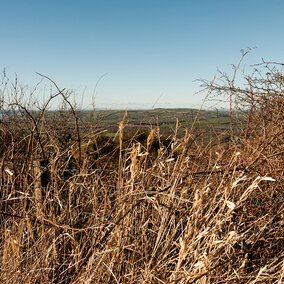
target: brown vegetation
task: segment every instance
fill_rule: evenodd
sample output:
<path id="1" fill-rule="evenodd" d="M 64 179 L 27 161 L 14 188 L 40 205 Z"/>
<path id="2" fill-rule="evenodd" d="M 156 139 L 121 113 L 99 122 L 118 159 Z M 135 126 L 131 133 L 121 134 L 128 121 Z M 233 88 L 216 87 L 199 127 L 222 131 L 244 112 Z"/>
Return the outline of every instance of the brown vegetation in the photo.
<path id="1" fill-rule="evenodd" d="M 125 133 L 126 117 L 120 122 L 116 137 L 107 136 L 99 126 L 89 122 L 89 131 L 81 131 L 76 109 L 70 102 L 67 91 L 61 89 L 53 82 L 56 90 L 45 104 L 38 106 L 31 93 L 26 97 L 25 89 L 10 83 L 4 75 L 1 86 L 0 151 L 0 221 L 0 281 L 4 283 L 280 283 L 284 280 L 283 224 L 283 164 L 284 78 L 279 69 L 281 65 L 273 63 L 262 63 L 254 73 L 244 77 L 248 86 L 242 87 L 235 86 L 235 73 L 232 78 L 222 73 L 223 85 L 214 81 L 207 83 L 209 97 L 224 96 L 230 100 L 231 116 L 236 113 L 240 127 L 228 129 L 229 141 L 223 144 L 223 135 L 211 129 L 210 133 L 200 133 L 192 127 L 180 138 L 178 122 L 175 131 L 170 137 L 162 137 L 157 124 L 145 134 L 141 131 L 132 135 Z M 61 98 L 63 107 L 50 120 L 47 110 L 50 102 L 56 98 Z M 71 117 L 75 123 L 70 123 Z"/>

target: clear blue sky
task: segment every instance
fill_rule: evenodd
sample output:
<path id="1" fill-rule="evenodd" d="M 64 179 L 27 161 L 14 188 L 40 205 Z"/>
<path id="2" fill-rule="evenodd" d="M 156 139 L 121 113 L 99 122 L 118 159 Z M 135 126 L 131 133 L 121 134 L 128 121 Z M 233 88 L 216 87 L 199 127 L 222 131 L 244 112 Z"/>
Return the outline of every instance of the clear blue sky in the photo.
<path id="1" fill-rule="evenodd" d="M 87 107 L 91 102 L 93 89 L 101 75 L 108 73 L 100 82 L 97 89 L 96 102 L 98 107 L 122 108 L 151 107 L 160 95 L 161 96 L 156 107 L 196 107 L 201 103 L 202 95 L 193 95 L 199 88 L 199 84 L 193 81 L 200 78 L 211 79 L 218 68 L 229 72 L 231 63 L 237 63 L 240 57 L 240 50 L 249 47 L 257 47 L 246 60 L 247 64 L 260 62 L 262 56 L 267 60 L 284 62 L 284 1 L 278 0 L 194 0 L 44 0 L 0 0 L 1 7 L 0 22 L 0 69 L 6 68 L 7 74 L 12 78 L 16 72 L 23 85 L 33 85 L 41 79 L 35 72 L 43 73 L 56 81 L 59 86 L 75 90 L 79 97 L 83 96 L 83 106 Z"/>

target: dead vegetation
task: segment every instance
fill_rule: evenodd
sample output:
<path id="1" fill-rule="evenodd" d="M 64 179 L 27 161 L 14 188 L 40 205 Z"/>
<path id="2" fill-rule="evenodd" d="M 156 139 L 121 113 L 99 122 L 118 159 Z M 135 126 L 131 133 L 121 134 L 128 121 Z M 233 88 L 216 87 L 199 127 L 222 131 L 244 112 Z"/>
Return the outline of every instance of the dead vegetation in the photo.
<path id="1" fill-rule="evenodd" d="M 283 92 L 284 78 L 281 72 L 282 64 L 262 62 L 252 74 L 244 77 L 247 84 L 243 87 L 235 86 L 236 66 L 233 76 L 221 74 L 221 81 L 205 82 L 209 89 L 209 98 L 219 96 L 229 98 L 231 114 L 236 113 L 239 120 L 240 129 L 228 128 L 229 142 L 221 144 L 222 134 L 213 131 L 205 134 L 192 129 L 187 131 L 182 138 L 178 135 L 179 123 L 166 144 L 156 124 L 142 142 L 136 136 L 124 138 L 126 116 L 119 124 L 119 130 L 116 137 L 98 138 L 104 130 L 90 123 L 88 132 L 81 132 L 78 122 L 78 112 L 69 99 L 67 91 L 61 89 L 53 82 L 56 90 L 42 106 L 33 99 L 33 91 L 26 96 L 28 91 L 3 77 L 1 87 L 1 108 L 0 129 L 1 133 L 0 214 L 1 222 L 0 249 L 0 281 L 6 283 L 282 283 L 284 278 L 283 241 L 283 128 L 284 122 Z M 62 99 L 62 109 L 50 121 L 47 110 L 50 102 L 56 98 Z M 74 122 L 72 131 L 65 132 L 71 116 Z"/>

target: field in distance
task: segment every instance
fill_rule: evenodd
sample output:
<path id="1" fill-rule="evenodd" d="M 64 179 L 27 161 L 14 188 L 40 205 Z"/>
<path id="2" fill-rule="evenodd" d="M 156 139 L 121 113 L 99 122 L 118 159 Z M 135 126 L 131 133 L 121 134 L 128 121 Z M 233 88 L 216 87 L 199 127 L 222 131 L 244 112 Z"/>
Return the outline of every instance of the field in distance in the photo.
<path id="1" fill-rule="evenodd" d="M 171 133 L 175 130 L 177 121 L 178 121 L 181 128 L 191 128 L 194 121 L 196 118 L 195 127 L 201 129 L 212 127 L 219 130 L 224 130 L 229 128 L 229 112 L 217 110 L 213 111 L 205 110 L 201 110 L 198 115 L 198 109 L 179 108 L 167 109 L 157 108 L 159 109 L 145 110 L 128 110 L 126 119 L 127 125 L 126 130 L 147 128 L 158 125 L 162 134 Z M 88 122 L 90 122 L 94 125 L 106 129 L 108 133 L 115 133 L 118 129 L 118 123 L 122 120 L 126 110 L 96 110 L 94 111 L 81 111 L 79 115 L 81 123 L 83 123 L 87 127 Z M 197 113 L 198 116 L 196 120 Z"/>

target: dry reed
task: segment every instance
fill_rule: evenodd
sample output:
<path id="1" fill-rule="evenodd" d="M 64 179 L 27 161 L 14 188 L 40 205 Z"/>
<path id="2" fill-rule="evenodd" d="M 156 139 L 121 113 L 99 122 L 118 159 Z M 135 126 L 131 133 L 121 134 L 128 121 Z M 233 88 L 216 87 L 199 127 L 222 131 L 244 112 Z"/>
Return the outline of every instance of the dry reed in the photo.
<path id="1" fill-rule="evenodd" d="M 133 138 L 125 142 L 123 136 L 127 114 L 120 123 L 118 132 L 119 144 L 107 153 L 102 152 L 105 145 L 96 148 L 95 161 L 86 149 L 95 142 L 102 130 L 94 124 L 87 133 L 79 130 L 80 113 L 72 107 L 69 117 L 67 111 L 57 112 L 50 118 L 47 110 L 49 102 L 59 95 L 70 108 L 68 93 L 56 87 L 56 92 L 37 112 L 31 111 L 37 107 L 20 95 L 25 90 L 15 84 L 11 89 L 4 76 L 2 81 L 1 114 L 0 128 L 1 132 L 0 213 L 1 223 L 0 248 L 0 281 L 4 283 L 262 283 L 282 283 L 284 275 L 283 244 L 283 89 L 283 77 L 275 64 L 262 64 L 271 71 L 266 77 L 246 76 L 249 87 L 241 89 L 226 75 L 227 85 L 221 86 L 213 81 L 208 83 L 210 96 L 214 93 L 228 95 L 230 99 L 231 115 L 233 115 L 233 101 L 238 109 L 236 116 L 239 122 L 235 132 L 230 122 L 230 142 L 222 143 L 222 132 L 217 139 L 196 132 L 193 128 L 180 137 L 178 123 L 168 146 L 162 144 L 159 127 L 152 127 L 145 145 Z M 159 140 L 160 146 L 155 156 L 150 154 L 154 139 Z M 70 139 L 61 143 L 68 125 L 73 125 Z M 111 137 L 105 144 L 113 143 Z"/>

